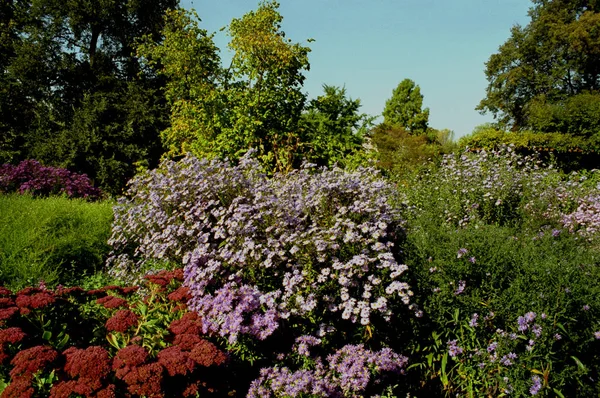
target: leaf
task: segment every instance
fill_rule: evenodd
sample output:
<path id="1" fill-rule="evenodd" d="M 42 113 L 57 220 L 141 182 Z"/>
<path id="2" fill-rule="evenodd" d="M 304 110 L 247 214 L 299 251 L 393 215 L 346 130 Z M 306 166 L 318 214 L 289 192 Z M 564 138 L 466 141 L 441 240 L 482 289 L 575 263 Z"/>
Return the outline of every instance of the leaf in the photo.
<path id="1" fill-rule="evenodd" d="M 583 363 L 576 357 L 575 356 L 571 356 L 571 357 L 575 362 L 580 370 L 587 373 L 587 369 Z"/>
<path id="2" fill-rule="evenodd" d="M 441 380 L 443 385 L 446 386 L 448 385 L 448 377 L 446 373 L 446 368 L 448 359 L 448 355 L 447 353 L 443 355 L 441 363 Z"/>
<path id="3" fill-rule="evenodd" d="M 42 338 L 47 341 L 51 341 L 50 340 L 52 336 L 52 333 L 49 331 L 44 331 L 42 335 Z"/>
<path id="4" fill-rule="evenodd" d="M 57 345 L 58 350 L 59 349 L 62 349 L 66 345 L 70 338 L 71 337 L 67 334 L 64 334 L 63 338 L 60 341 Z"/>
<path id="5" fill-rule="evenodd" d="M 108 334 L 106 337 L 107 340 L 111 346 L 116 347 L 114 348 L 120 349 L 120 347 L 117 340 L 115 335 L 113 334 Z"/>
<path id="6" fill-rule="evenodd" d="M 554 393 L 558 396 L 562 398 L 565 398 L 563 394 L 558 390 L 555 388 L 553 388 Z"/>

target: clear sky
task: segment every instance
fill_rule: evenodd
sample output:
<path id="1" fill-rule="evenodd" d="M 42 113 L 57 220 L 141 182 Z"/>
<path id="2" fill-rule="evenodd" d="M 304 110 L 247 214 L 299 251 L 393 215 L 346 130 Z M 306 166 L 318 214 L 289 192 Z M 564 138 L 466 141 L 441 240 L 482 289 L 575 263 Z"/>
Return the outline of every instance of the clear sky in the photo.
<path id="1" fill-rule="evenodd" d="M 424 96 L 424 107 L 430 107 L 429 126 L 439 129 L 447 128 L 455 131 L 455 138 L 469 134 L 477 125 L 494 120 L 490 114 L 483 116 L 473 109 L 484 96 L 487 85 L 484 63 L 510 35 L 510 28 L 515 24 L 526 25 L 529 20 L 527 12 L 532 3 L 526 0 L 280 0 L 280 12 L 284 18 L 282 28 L 288 38 L 304 44 L 310 38 L 316 40 L 308 45 L 312 50 L 309 56 L 311 66 L 304 87 L 310 98 L 320 95 L 324 84 L 346 87 L 347 94 L 353 99 L 360 98 L 362 105 L 361 111 L 374 116 L 382 113 L 386 101 L 400 81 L 408 77 L 419 85 Z M 232 18 L 239 17 L 258 6 L 258 0 L 181 0 L 182 7 L 195 9 L 202 20 L 200 26 L 210 32 L 217 32 L 215 39 L 225 61 L 231 58 L 227 50 L 228 36 L 218 30 L 229 24 Z"/>

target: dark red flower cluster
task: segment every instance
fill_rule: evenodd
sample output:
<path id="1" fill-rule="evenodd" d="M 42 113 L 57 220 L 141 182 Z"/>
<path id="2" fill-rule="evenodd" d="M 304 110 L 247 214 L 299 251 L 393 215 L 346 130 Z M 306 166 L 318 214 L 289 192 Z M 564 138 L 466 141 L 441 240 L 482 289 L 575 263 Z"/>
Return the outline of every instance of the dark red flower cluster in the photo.
<path id="1" fill-rule="evenodd" d="M 8 289 L 4 287 L 0 286 L 0 296 L 11 296 L 12 294 L 12 292 Z"/>
<path id="2" fill-rule="evenodd" d="M 19 311 L 18 307 L 15 306 L 15 302 L 12 298 L 8 298 L 4 297 L 0 299 L 0 321 L 2 321 L 10 319 L 13 315 Z"/>
<path id="3" fill-rule="evenodd" d="M 54 294 L 50 292 L 45 291 L 43 292 L 28 294 L 18 294 L 16 298 L 16 305 L 18 306 L 22 313 L 28 313 L 28 311 L 22 311 L 25 310 L 29 310 L 42 308 L 54 303 L 57 300 Z"/>
<path id="4" fill-rule="evenodd" d="M 72 346 L 63 353 L 66 358 L 66 362 L 64 368 L 65 373 L 72 378 L 71 382 L 76 382 L 68 385 L 61 386 L 62 391 L 71 387 L 79 390 L 77 391 L 72 391 L 81 395 L 89 396 L 102 388 L 104 379 L 106 378 L 111 370 L 109 354 L 104 348 L 97 346 L 91 346 L 85 349 L 80 349 Z"/>
<path id="5" fill-rule="evenodd" d="M 90 386 L 78 381 L 72 380 L 62 381 L 53 385 L 50 394 L 49 398 L 70 398 L 75 394 L 78 396 L 102 398 L 115 398 L 116 396 L 115 385 L 111 384 L 103 389 L 96 391 Z"/>
<path id="6" fill-rule="evenodd" d="M 201 325 L 200 319 L 196 313 L 191 311 L 185 313 L 181 319 L 173 321 L 172 322 L 169 327 L 169 329 L 172 333 L 176 335 L 183 334 L 189 334 L 200 335 L 202 330 Z"/>
<path id="7" fill-rule="evenodd" d="M 96 303 L 101 305 L 108 309 L 112 309 L 121 307 L 125 307 L 128 308 L 128 304 L 127 300 L 115 296 L 109 295 L 105 296 L 96 300 Z"/>
<path id="8" fill-rule="evenodd" d="M 62 286 L 59 286 L 55 291 L 55 295 L 63 297 L 61 296 L 75 295 L 79 294 L 80 295 L 86 293 L 85 290 L 80 287 L 72 287 L 66 288 Z"/>
<path id="9" fill-rule="evenodd" d="M 195 345 L 199 343 L 202 339 L 199 335 L 195 334 L 190 334 L 185 333 L 185 334 L 177 334 L 173 340 L 173 345 L 178 346 L 182 349 L 190 351 L 195 347 Z"/>
<path id="10" fill-rule="evenodd" d="M 135 367 L 142 365 L 147 361 L 149 354 L 145 348 L 137 345 L 130 345 L 119 350 L 113 359 L 113 363 L 112 368 L 115 372 L 116 376 L 121 379 Z"/>
<path id="11" fill-rule="evenodd" d="M 10 343 L 10 344 L 14 344 L 24 339 L 26 335 L 20 328 L 16 327 L 11 327 L 11 328 L 0 330 L 0 366 L 9 356 L 5 351 L 6 345 Z"/>
<path id="12" fill-rule="evenodd" d="M 226 362 L 227 356 L 224 352 L 218 349 L 215 345 L 211 343 L 206 340 L 203 340 L 194 347 L 190 353 L 189 357 L 200 366 L 208 367 L 214 365 L 218 366 Z"/>
<path id="13" fill-rule="evenodd" d="M 139 396 L 144 396 L 148 398 L 160 398 L 164 397 L 161 385 L 163 378 L 163 367 L 158 363 L 154 362 L 154 363 L 145 364 L 140 366 L 134 367 L 122 377 L 122 380 L 126 382 L 128 386 L 128 391 L 132 394 Z"/>
<path id="14" fill-rule="evenodd" d="M 34 396 L 35 391 L 31 384 L 31 379 L 23 377 L 12 380 L 10 383 L 2 392 L 1 398 L 30 398 Z"/>
<path id="15" fill-rule="evenodd" d="M 174 291 L 170 293 L 167 297 L 170 301 L 181 302 L 186 303 L 191 299 L 191 295 L 189 291 L 189 287 L 181 286 Z"/>
<path id="16" fill-rule="evenodd" d="M 112 317 L 108 319 L 105 326 L 108 331 L 126 332 L 130 327 L 137 326 L 138 322 L 138 316 L 129 310 L 118 310 Z"/>
<path id="17" fill-rule="evenodd" d="M 176 269 L 172 271 L 162 270 L 156 274 L 144 276 L 150 282 L 158 285 L 164 287 L 168 286 L 171 282 L 171 281 L 175 280 L 181 282 L 183 281 L 183 269 Z"/>
<path id="18" fill-rule="evenodd" d="M 10 371 L 10 375 L 13 380 L 22 377 L 30 377 L 36 372 L 45 368 L 56 361 L 58 357 L 58 353 L 51 347 L 47 346 L 36 346 L 31 348 L 23 350 L 17 353 L 11 362 L 14 368 Z"/>
<path id="19" fill-rule="evenodd" d="M 7 343 L 14 344 L 22 340 L 26 335 L 20 328 L 16 327 L 12 327 L 0 330 L 0 345 L 3 345 Z"/>
<path id="20" fill-rule="evenodd" d="M 158 361 L 166 370 L 170 376 L 183 375 L 193 372 L 195 364 L 189 357 L 189 353 L 183 350 L 178 346 L 171 346 L 160 351 L 157 356 L 158 357 Z"/>
<path id="21" fill-rule="evenodd" d="M 122 287 L 120 291 L 120 293 L 127 296 L 139 290 L 139 286 L 129 286 L 127 287 Z"/>

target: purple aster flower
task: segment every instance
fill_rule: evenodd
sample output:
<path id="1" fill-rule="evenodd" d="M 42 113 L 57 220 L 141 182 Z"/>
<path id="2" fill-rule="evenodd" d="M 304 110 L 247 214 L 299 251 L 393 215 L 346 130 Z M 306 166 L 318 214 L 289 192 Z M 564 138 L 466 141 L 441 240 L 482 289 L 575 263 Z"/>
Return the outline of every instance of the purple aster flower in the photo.
<path id="1" fill-rule="evenodd" d="M 459 294 L 463 293 L 466 286 L 466 282 L 464 280 L 460 280 L 458 283 L 458 286 L 454 293 L 455 295 L 459 295 Z"/>
<path id="2" fill-rule="evenodd" d="M 466 248 L 462 248 L 458 250 L 457 254 L 457 258 L 462 258 L 466 253 L 467 255 L 468 251 Z"/>
<path id="3" fill-rule="evenodd" d="M 590 306 L 586 304 L 586 305 L 583 306 L 583 310 L 586 311 L 588 311 L 590 308 Z"/>
<path id="4" fill-rule="evenodd" d="M 596 331 L 598 332 L 594 332 L 594 335 L 595 339 L 600 339 L 600 331 Z"/>
<path id="5" fill-rule="evenodd" d="M 474 313 L 469 323 L 469 326 L 474 327 L 478 326 L 478 319 L 479 315 L 476 313 Z"/>
<path id="6" fill-rule="evenodd" d="M 517 321 L 518 323 L 518 330 L 522 332 L 526 331 L 529 328 L 527 320 L 523 317 L 519 316 Z"/>
<path id="7" fill-rule="evenodd" d="M 449 340 L 447 343 L 449 355 L 454 358 L 459 355 L 463 353 L 463 349 L 457 345 L 457 341 L 456 339 L 454 340 Z"/>
<path id="8" fill-rule="evenodd" d="M 470 257 L 468 261 L 474 264 L 476 263 L 476 258 L 474 257 Z"/>
<path id="9" fill-rule="evenodd" d="M 531 395 L 537 395 L 541 388 L 542 388 L 541 379 L 539 376 L 535 375 L 533 376 L 532 377 L 532 386 L 531 386 L 529 391 Z"/>

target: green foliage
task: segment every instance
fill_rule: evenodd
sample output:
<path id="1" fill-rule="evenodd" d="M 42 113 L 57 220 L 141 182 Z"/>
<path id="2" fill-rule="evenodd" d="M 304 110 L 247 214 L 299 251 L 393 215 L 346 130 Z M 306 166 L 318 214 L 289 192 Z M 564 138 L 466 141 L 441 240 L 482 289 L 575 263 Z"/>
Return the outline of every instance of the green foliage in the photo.
<path id="1" fill-rule="evenodd" d="M 543 96 L 539 96 L 534 99 L 529 106 L 529 122 L 533 130 L 544 132 L 561 132 L 576 136 L 598 140 L 600 137 L 600 93 L 591 93 L 587 92 L 574 95 L 560 101 L 553 102 L 549 101 Z"/>
<path id="2" fill-rule="evenodd" d="M 281 29 L 282 18 L 276 2 L 262 2 L 256 11 L 252 11 L 238 19 L 233 19 L 228 30 L 231 40 L 228 47 L 233 51 L 233 59 L 228 68 L 222 67 L 211 35 L 199 28 L 196 16 L 184 11 L 175 11 L 168 14 L 163 32 L 165 40 L 160 43 L 144 41 L 138 48 L 138 53 L 148 60 L 148 64 L 168 79 L 166 94 L 171 106 L 171 126 L 163 132 L 163 140 L 169 148 L 169 156 L 177 156 L 190 152 L 200 157 L 237 159 L 250 148 L 256 148 L 259 152 L 258 156 L 270 171 L 288 170 L 299 163 L 301 146 L 298 130 L 299 121 L 306 98 L 301 90 L 304 79 L 304 71 L 308 70 L 308 48 L 285 38 L 285 34 Z"/>
<path id="3" fill-rule="evenodd" d="M 170 126 L 161 133 L 162 142 L 167 149 L 166 155 L 174 157 L 190 151 L 192 143 L 207 156 L 214 155 L 214 140 L 226 117 L 223 94 L 218 88 L 224 73 L 220 66 L 219 49 L 213 44 L 212 36 L 198 26 L 196 13 L 182 10 L 170 10 L 165 13 L 165 23 L 162 32 L 164 39 L 159 43 L 155 42 L 151 36 L 145 36 L 137 46 L 137 53 L 143 60 L 145 65 L 153 69 L 160 75 L 166 77 L 165 96 L 171 109 Z"/>
<path id="4" fill-rule="evenodd" d="M 586 381 L 596 373 L 599 353 L 594 334 L 597 330 L 597 314 L 600 307 L 597 260 L 598 247 L 594 240 L 585 240 L 561 227 L 560 217 L 553 210 L 558 199 L 568 208 L 572 196 L 581 195 L 584 191 L 595 192 L 595 179 L 590 183 L 577 175 L 565 182 L 557 171 L 545 169 L 530 160 L 517 157 L 513 168 L 502 162 L 502 154 L 490 153 L 485 161 L 468 154 L 458 155 L 463 169 L 447 160 L 437 169 L 413 179 L 403 190 L 407 207 L 407 244 L 404 251 L 406 264 L 417 273 L 417 299 L 425 314 L 420 333 L 431 337 L 417 341 L 410 362 L 424 384 L 417 392 L 429 391 L 431 395 L 439 395 L 442 390 L 449 396 L 501 396 L 508 391 L 517 396 L 527 395 L 533 384 L 532 377 L 539 376 L 542 381 L 540 395 L 588 396 L 597 394 L 596 383 Z M 518 330 L 518 317 L 535 311 L 541 331 L 538 337 L 532 328 Z M 449 342 L 454 341 L 464 351 L 452 359 Z M 511 365 L 503 364 L 502 358 L 512 352 L 517 355 Z M 478 325 L 468 325 L 473 314 L 478 314 Z M 499 344 L 494 350 L 487 350 L 493 341 Z"/>
<path id="5" fill-rule="evenodd" d="M 413 81 L 409 79 L 403 79 L 393 91 L 392 97 L 386 101 L 384 112 L 383 110 L 384 122 L 389 125 L 403 128 L 412 134 L 417 135 L 425 134 L 427 131 L 429 115 L 429 108 L 422 109 L 423 96 L 420 92 L 420 87 Z"/>
<path id="6" fill-rule="evenodd" d="M 569 133 L 551 132 L 544 133 L 531 131 L 523 131 L 507 132 L 492 126 L 484 125 L 477 129 L 470 135 L 462 137 L 457 144 L 461 148 L 493 150 L 505 145 L 511 145 L 518 153 L 527 154 L 538 152 L 545 160 L 552 160 L 561 169 L 567 171 L 586 169 L 591 169 L 597 167 L 600 151 L 600 136 L 586 137 Z"/>
<path id="7" fill-rule="evenodd" d="M 427 135 L 414 135 L 405 129 L 400 127 L 389 126 L 384 123 L 375 127 L 372 134 L 372 142 L 377 152 L 379 167 L 387 172 L 391 177 L 403 179 L 427 166 L 430 161 L 437 159 L 442 155 L 453 151 L 454 145 L 452 139 L 453 132 L 449 130 L 436 130 L 428 127 Z"/>
<path id="8" fill-rule="evenodd" d="M 563 153 L 569 152 L 590 153 L 596 153 L 600 152 L 600 141 L 595 139 L 589 139 L 579 136 L 554 132 L 555 133 L 543 133 L 530 131 L 508 132 L 496 129 L 492 127 L 484 127 L 467 136 L 462 137 L 459 141 L 459 147 L 463 148 L 488 149 L 496 149 L 503 145 L 514 145 L 515 149 L 522 150 Z"/>
<path id="9" fill-rule="evenodd" d="M 582 2 L 574 0 L 549 1 L 535 0 L 529 12 L 532 21 L 525 27 L 516 25 L 511 30 L 511 36 L 486 63 L 486 75 L 489 83 L 486 96 L 476 108 L 483 112 L 491 112 L 499 121 L 502 127 L 517 130 L 534 128 L 544 131 L 555 131 L 589 136 L 598 132 L 600 128 L 600 111 L 598 107 L 598 87 L 600 56 L 600 5 L 596 2 Z"/>
<path id="10" fill-rule="evenodd" d="M 11 288 L 20 288 L 30 284 L 36 284 L 42 280 L 51 285 L 75 281 L 86 273 L 94 272 L 102 267 L 108 252 L 107 240 L 109 235 L 112 218 L 111 202 L 89 203 L 84 201 L 61 198 L 34 199 L 24 195 L 0 195 L 0 283 Z"/>
<path id="11" fill-rule="evenodd" d="M 177 6 L 177 0 L 164 0 L 148 3 L 130 1 L 125 3 L 105 0 L 97 2 L 57 2 L 52 0 L 10 1 L 7 14 L 3 14 L 0 31 L 4 39 L 0 54 L 1 81 L 0 98 L 0 162 L 15 162 L 33 157 L 49 165 L 65 167 L 80 173 L 86 173 L 106 191 L 117 195 L 136 169 L 136 164 L 154 166 L 162 151 L 159 139 L 159 131 L 165 128 L 165 102 L 160 92 L 163 82 L 151 71 L 143 69 L 132 53 L 136 38 L 146 34 L 158 41 L 164 10 Z"/>
<path id="12" fill-rule="evenodd" d="M 310 101 L 300 121 L 300 128 L 302 132 L 302 141 L 306 146 L 306 160 L 321 166 L 331 166 L 336 163 L 343 165 L 351 164 L 356 160 L 360 163 L 365 163 L 369 155 L 363 145 L 373 118 L 359 112 L 360 106 L 360 100 L 354 100 L 347 98 L 345 88 L 323 85 L 324 94 Z"/>

